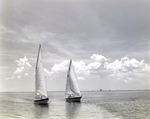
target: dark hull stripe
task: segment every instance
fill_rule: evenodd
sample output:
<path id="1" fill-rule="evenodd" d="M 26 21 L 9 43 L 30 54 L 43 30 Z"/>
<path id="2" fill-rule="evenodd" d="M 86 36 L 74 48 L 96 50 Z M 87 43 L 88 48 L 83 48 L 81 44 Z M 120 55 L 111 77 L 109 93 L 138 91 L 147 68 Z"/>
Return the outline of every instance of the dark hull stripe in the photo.
<path id="1" fill-rule="evenodd" d="M 73 98 L 66 98 L 66 101 L 69 102 L 80 102 L 81 98 L 82 97 L 75 97 Z"/>
<path id="2" fill-rule="evenodd" d="M 40 103 L 38 104 L 43 103 L 47 103 L 49 100 L 49 98 L 45 98 L 47 99 L 34 100 L 34 103 Z"/>

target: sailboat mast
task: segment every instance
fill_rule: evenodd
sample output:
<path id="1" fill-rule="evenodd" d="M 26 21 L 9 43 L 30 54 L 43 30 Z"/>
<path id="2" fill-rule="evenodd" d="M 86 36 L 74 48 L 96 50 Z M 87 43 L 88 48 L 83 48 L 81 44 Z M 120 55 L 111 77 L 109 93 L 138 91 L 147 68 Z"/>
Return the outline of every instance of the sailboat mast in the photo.
<path id="1" fill-rule="evenodd" d="M 72 62 L 71 58 L 70 61 L 68 71 L 68 75 L 66 76 L 69 76 L 70 71 Z"/>
<path id="2" fill-rule="evenodd" d="M 72 63 L 72 59 L 70 59 L 70 61 L 68 73 L 68 77 L 70 89 L 72 92 L 73 95 L 73 92 L 71 88 L 71 82 L 70 78 L 71 78 L 70 74 Z"/>
<path id="3" fill-rule="evenodd" d="M 71 83 L 70 79 L 68 78 L 70 78 L 69 74 L 70 76 L 70 71 L 72 60 L 70 58 L 70 61 L 68 69 L 67 77 L 66 86 L 66 90 L 65 94 L 69 95 L 72 94 L 70 87 Z"/>
<path id="4" fill-rule="evenodd" d="M 41 44 L 39 44 L 39 48 L 37 57 L 36 68 L 37 70 L 37 66 L 39 58 L 39 57 L 41 46 Z"/>

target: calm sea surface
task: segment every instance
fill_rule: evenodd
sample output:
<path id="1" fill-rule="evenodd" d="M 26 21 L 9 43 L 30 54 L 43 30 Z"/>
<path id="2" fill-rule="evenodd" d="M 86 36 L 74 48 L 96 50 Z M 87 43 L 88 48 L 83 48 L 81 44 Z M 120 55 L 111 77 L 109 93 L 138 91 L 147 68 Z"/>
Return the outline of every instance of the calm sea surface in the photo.
<path id="1" fill-rule="evenodd" d="M 49 92 L 49 96 L 50 100 L 48 105 L 38 105 L 33 103 L 34 95 L 34 93 L 0 93 L 0 119 L 150 119 L 150 91 L 104 91 L 100 92 L 82 92 L 83 96 L 81 103 L 69 103 L 65 102 L 65 97 L 64 92 Z"/>

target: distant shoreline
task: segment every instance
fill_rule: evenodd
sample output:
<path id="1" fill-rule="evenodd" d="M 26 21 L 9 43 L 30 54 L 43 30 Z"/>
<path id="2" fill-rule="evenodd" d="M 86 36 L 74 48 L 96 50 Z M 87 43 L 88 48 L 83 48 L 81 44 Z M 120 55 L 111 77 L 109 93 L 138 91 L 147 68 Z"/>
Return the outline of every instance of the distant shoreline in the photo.
<path id="1" fill-rule="evenodd" d="M 111 92 L 124 91 L 150 91 L 150 89 L 146 89 L 144 90 L 91 90 L 87 91 L 89 90 L 85 91 L 80 91 L 83 92 Z M 33 91 L 29 91 L 31 92 L 0 92 L 1 93 L 36 93 Z M 48 91 L 48 93 L 51 92 L 66 92 L 64 91 Z"/>

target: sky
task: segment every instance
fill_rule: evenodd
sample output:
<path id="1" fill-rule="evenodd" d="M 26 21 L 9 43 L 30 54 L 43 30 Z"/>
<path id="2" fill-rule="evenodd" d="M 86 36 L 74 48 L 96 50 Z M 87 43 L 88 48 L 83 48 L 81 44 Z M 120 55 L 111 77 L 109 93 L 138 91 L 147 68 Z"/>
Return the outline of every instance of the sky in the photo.
<path id="1" fill-rule="evenodd" d="M 108 90 L 144 90 L 150 89 L 150 20 L 150 0 L 0 0 L 0 92 L 26 92 L 35 90 L 35 67 L 39 44 L 42 44 L 42 53 L 44 69 L 44 73 L 48 91 L 64 91 L 66 87 L 67 69 L 68 71 L 69 60 L 72 59 L 75 72 L 78 80 L 77 80 L 81 91 L 101 90 L 99 89 Z"/>

